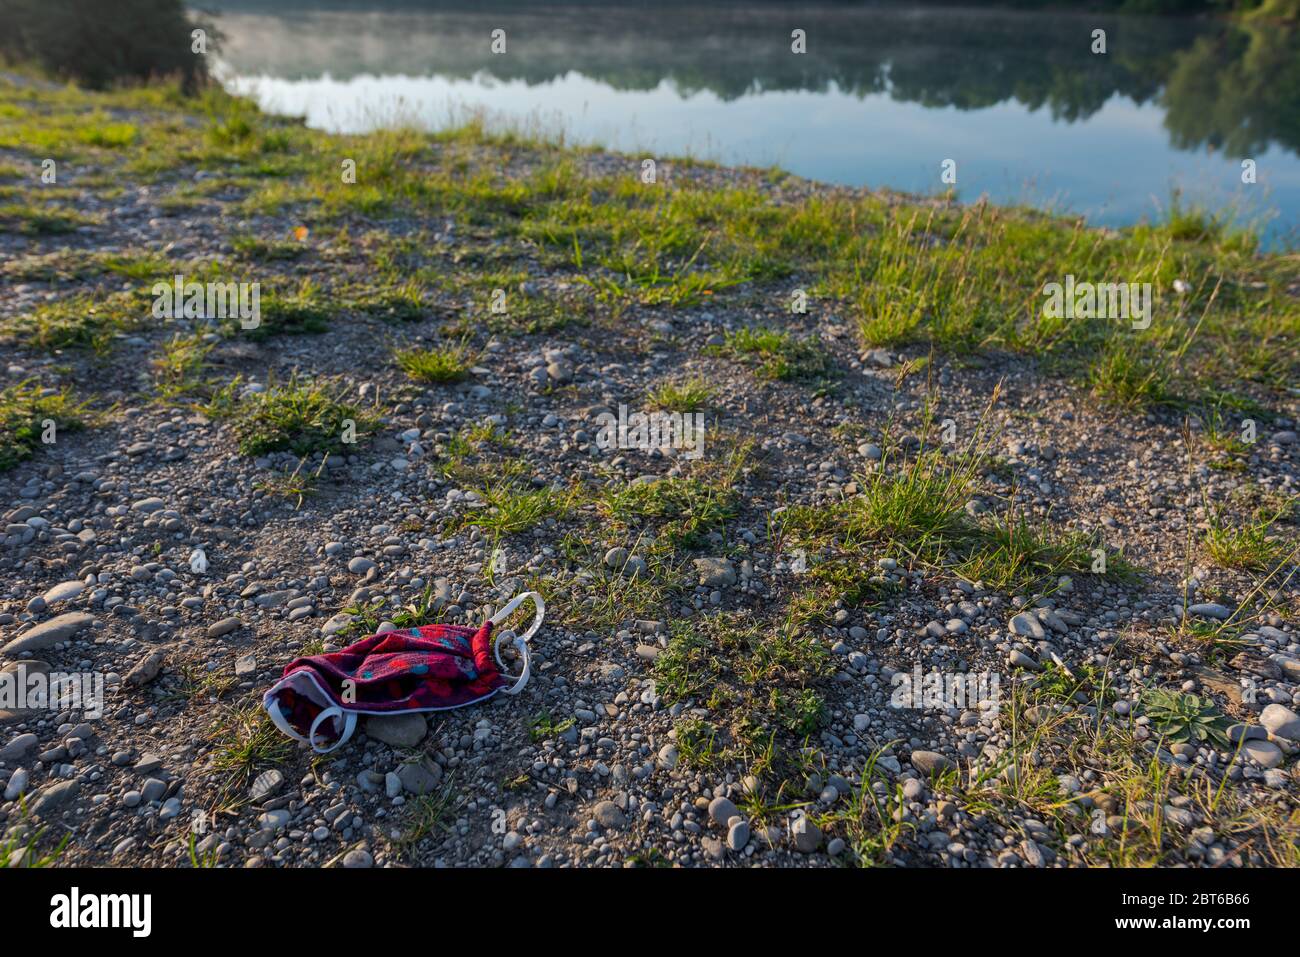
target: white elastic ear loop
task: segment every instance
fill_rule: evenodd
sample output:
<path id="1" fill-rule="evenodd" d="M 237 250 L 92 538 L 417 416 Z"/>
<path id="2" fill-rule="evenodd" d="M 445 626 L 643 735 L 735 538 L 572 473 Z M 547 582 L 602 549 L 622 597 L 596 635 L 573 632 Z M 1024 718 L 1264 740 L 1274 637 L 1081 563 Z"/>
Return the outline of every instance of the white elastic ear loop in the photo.
<path id="1" fill-rule="evenodd" d="M 315 752 L 321 754 L 329 753 L 341 746 L 350 738 L 354 731 L 358 716 L 353 712 L 345 712 L 339 706 L 333 706 L 321 711 L 312 723 L 308 737 L 308 741 Z M 343 730 L 334 744 L 326 748 L 318 747 L 316 741 L 317 729 L 325 719 L 340 716 L 344 718 Z"/>
<path id="2" fill-rule="evenodd" d="M 500 654 L 500 644 L 506 637 L 513 637 L 513 642 L 523 661 L 523 670 L 511 687 L 503 690 L 503 694 L 512 695 L 519 693 L 527 683 L 531 674 L 531 655 L 528 642 L 541 626 L 545 612 L 544 600 L 537 592 L 524 592 L 514 598 L 499 612 L 490 619 L 494 626 L 499 625 L 526 599 L 532 599 L 537 608 L 537 612 L 528 630 L 523 635 L 514 635 L 508 630 L 501 632 L 494 644 L 494 652 L 498 665 L 504 674 L 506 670 Z"/>
<path id="3" fill-rule="evenodd" d="M 279 730 L 294 740 L 306 742 L 307 738 L 303 737 L 300 733 L 289 724 L 282 714 L 278 701 L 272 694 L 268 694 L 264 702 L 265 707 L 271 720 Z"/>
<path id="4" fill-rule="evenodd" d="M 503 622 L 527 599 L 532 599 L 537 609 L 535 616 L 528 630 L 521 636 L 524 641 L 529 640 L 541 626 L 545 613 L 545 605 L 542 596 L 536 592 L 531 591 L 521 593 L 513 598 L 495 615 L 490 620 L 494 626 L 498 626 Z"/>
<path id="5" fill-rule="evenodd" d="M 510 688 L 502 689 L 502 694 L 513 695 L 519 693 L 528 682 L 531 672 L 531 653 L 526 639 L 521 636 L 513 635 L 508 631 L 503 631 L 498 638 L 494 646 L 494 653 L 499 666 L 504 674 L 507 670 L 500 656 L 500 647 L 502 639 L 513 637 L 513 642 L 523 661 L 523 667 L 522 672 Z"/>

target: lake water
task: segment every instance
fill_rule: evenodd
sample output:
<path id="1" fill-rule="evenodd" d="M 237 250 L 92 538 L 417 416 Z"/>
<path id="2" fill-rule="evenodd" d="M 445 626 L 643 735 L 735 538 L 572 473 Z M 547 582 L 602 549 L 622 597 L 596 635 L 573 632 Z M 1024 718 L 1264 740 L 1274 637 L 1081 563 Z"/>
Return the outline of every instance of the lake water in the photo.
<path id="1" fill-rule="evenodd" d="M 310 126 L 355 132 L 397 122 L 439 128 L 481 113 L 494 123 L 562 133 L 570 140 L 652 155 L 689 155 L 731 164 L 774 165 L 822 181 L 922 192 L 940 192 L 943 161 L 955 160 L 958 194 L 1085 214 L 1092 222 L 1119 226 L 1162 216 L 1175 196 L 1258 225 L 1272 245 L 1295 246 L 1300 230 L 1300 31 L 1180 19 L 855 4 L 577 2 L 564 4 L 476 2 L 469 12 L 435 1 L 224 0 L 214 21 L 223 34 L 220 70 L 229 87 L 252 94 L 267 109 L 306 117 Z M 1093 30 L 1105 29 L 1107 53 L 1092 53 Z M 794 29 L 805 30 L 807 53 L 791 52 Z M 1256 183 L 1243 184 L 1243 160 L 1254 160 Z M 505 30 L 505 53 L 492 53 L 492 33 Z"/>

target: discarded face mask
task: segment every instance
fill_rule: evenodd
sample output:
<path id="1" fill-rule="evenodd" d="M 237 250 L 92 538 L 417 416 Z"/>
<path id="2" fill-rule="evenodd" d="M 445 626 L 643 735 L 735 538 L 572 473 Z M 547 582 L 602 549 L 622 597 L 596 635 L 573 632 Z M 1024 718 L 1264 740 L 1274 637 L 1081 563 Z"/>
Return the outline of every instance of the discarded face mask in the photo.
<path id="1" fill-rule="evenodd" d="M 275 725 L 290 738 L 309 743 L 316 753 L 329 753 L 344 744 L 354 732 L 358 715 L 389 715 L 454 709 L 485 700 L 500 692 L 514 696 L 524 688 L 532 671 L 528 642 L 544 621 L 545 605 L 538 592 L 520 593 L 479 628 L 436 624 L 372 635 L 339 651 L 296 659 L 286 666 L 280 680 L 263 696 L 263 704 Z M 532 623 L 521 636 L 504 629 L 492 640 L 493 631 L 528 598 L 537 606 Z M 512 679 L 500 657 L 500 644 L 510 638 L 524 663 L 520 675 Z"/>

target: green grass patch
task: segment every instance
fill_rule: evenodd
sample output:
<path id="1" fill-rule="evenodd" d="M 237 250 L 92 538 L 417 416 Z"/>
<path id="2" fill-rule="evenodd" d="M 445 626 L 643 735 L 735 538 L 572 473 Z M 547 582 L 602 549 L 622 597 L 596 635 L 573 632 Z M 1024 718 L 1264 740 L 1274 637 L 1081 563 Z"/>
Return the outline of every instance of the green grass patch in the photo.
<path id="1" fill-rule="evenodd" d="M 0 390 L 0 473 L 9 470 L 22 461 L 31 458 L 43 444 L 42 435 L 51 434 L 56 442 L 60 433 L 79 430 L 85 426 L 85 405 L 76 403 L 67 390 L 52 390 L 41 387 L 32 379 Z M 52 424 L 54 432 L 48 433 L 46 428 Z"/>
<path id="2" fill-rule="evenodd" d="M 1271 570 L 1292 551 L 1277 526 L 1278 519 L 1290 514 L 1296 499 L 1286 500 L 1276 511 L 1265 508 L 1256 509 L 1249 520 L 1236 524 L 1226 518 L 1222 509 L 1215 509 L 1210 516 L 1203 540 L 1205 551 L 1213 561 L 1221 567 L 1255 571 Z"/>
<path id="3" fill-rule="evenodd" d="M 376 415 L 338 397 L 336 390 L 321 382 L 311 382 L 295 377 L 285 384 L 268 383 L 264 391 L 239 396 L 245 385 L 238 377 L 216 393 L 206 407 L 210 417 L 228 422 L 234 433 L 241 454 L 252 456 L 275 451 L 290 451 L 301 456 L 322 452 L 348 454 L 353 445 L 346 438 L 358 443 L 378 427 Z"/>
<path id="4" fill-rule="evenodd" d="M 142 292 L 125 292 L 100 297 L 82 294 L 39 305 L 30 312 L 13 318 L 0 325 L 0 335 L 9 335 L 28 347 L 45 351 L 65 349 L 89 349 L 101 354 L 106 353 L 117 336 L 139 329 L 152 318 L 152 299 Z"/>
<path id="5" fill-rule="evenodd" d="M 805 629 L 788 622 L 758 620 L 745 613 L 720 613 L 671 622 L 669 644 L 657 657 L 652 668 L 657 689 L 668 703 L 692 701 L 709 709 L 715 718 L 696 735 L 678 724 L 678 747 L 688 764 L 734 759 L 768 765 L 757 769 L 760 773 L 772 765 L 774 737 L 795 748 L 820 727 L 825 717 L 825 706 L 818 688 L 835 671 L 829 651 Z"/>
<path id="6" fill-rule="evenodd" d="M 449 384 L 465 380 L 478 355 L 464 342 L 431 349 L 413 347 L 399 350 L 394 353 L 394 361 L 412 380 L 427 384 Z"/>
<path id="7" fill-rule="evenodd" d="M 725 344 L 717 347 L 709 347 L 707 351 L 731 356 L 753 365 L 759 378 L 787 381 L 803 381 L 819 379 L 829 374 L 832 367 L 829 356 L 819 345 L 786 332 L 769 329 L 758 328 L 737 330 L 727 334 Z"/>
<path id="8" fill-rule="evenodd" d="M 692 413 L 702 411 L 708 408 L 714 396 L 714 389 L 703 378 L 695 377 L 660 383 L 647 394 L 647 401 L 652 409 L 670 412 Z"/>

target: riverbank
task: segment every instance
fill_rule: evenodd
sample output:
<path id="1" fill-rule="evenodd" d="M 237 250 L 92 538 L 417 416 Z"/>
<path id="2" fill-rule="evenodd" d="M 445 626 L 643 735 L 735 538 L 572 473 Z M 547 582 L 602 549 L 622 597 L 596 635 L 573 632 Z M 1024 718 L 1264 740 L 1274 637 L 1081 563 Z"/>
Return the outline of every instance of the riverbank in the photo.
<path id="1" fill-rule="evenodd" d="M 0 634 L 6 659 L 105 675 L 104 718 L 11 709 L 2 715 L 6 839 L 64 863 L 318 865 L 335 863 L 1028 866 L 1113 864 L 1296 864 L 1300 675 L 1295 568 L 1300 282 L 1294 253 L 1257 254 L 1252 238 L 1190 211 L 1121 232 L 1027 211 L 822 186 L 780 173 L 581 150 L 470 126 L 447 134 L 324 135 L 211 89 L 192 101 L 167 86 L 94 94 L 14 75 L 0 80 L 0 336 L 8 358 L 0 396 L 0 493 L 9 519 L 0 564 Z M 292 657 L 347 643 L 386 622 L 475 621 L 525 585 L 548 599 L 530 685 L 519 697 L 416 721 L 379 722 L 322 762 L 295 749 L 261 714 L 260 695 Z M 703 413 L 703 449 L 601 447 L 601 414 Z M 158 317 L 156 287 L 188 282 L 258 284 L 258 315 Z M 1124 315 L 1109 296 L 1046 310 L 1052 283 L 1131 289 Z M 939 693 L 898 697 L 917 673 Z"/>

